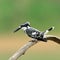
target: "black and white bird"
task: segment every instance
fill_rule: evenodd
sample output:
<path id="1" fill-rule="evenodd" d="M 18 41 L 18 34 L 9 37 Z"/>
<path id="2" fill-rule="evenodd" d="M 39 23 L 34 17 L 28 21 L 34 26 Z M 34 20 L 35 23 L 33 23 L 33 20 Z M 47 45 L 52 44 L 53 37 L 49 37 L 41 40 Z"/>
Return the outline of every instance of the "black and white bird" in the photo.
<path id="1" fill-rule="evenodd" d="M 23 29 L 26 34 L 30 37 L 37 40 L 47 42 L 47 40 L 48 39 L 44 38 L 44 34 L 45 35 L 50 31 L 54 29 L 54 27 L 52 27 L 43 32 L 40 31 L 30 26 L 30 22 L 26 22 L 26 23 L 20 25 L 14 32 L 16 32 L 21 29 Z"/>

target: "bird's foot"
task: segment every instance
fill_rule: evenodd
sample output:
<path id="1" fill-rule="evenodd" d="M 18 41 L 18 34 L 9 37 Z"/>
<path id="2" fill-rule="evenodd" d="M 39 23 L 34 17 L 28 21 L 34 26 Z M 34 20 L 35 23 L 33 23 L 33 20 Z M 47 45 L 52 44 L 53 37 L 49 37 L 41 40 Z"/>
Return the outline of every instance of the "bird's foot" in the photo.
<path id="1" fill-rule="evenodd" d="M 37 40 L 30 40 L 32 41 L 28 41 L 31 42 L 37 42 Z"/>

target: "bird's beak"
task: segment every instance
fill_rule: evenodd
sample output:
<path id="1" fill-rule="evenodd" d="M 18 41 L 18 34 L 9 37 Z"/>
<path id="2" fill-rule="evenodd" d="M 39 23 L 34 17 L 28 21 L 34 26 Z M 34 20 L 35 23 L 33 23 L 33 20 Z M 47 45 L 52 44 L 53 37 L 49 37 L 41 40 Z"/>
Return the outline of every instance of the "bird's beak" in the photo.
<path id="1" fill-rule="evenodd" d="M 15 31 L 14 29 L 14 33 L 21 29 L 20 25 Z"/>

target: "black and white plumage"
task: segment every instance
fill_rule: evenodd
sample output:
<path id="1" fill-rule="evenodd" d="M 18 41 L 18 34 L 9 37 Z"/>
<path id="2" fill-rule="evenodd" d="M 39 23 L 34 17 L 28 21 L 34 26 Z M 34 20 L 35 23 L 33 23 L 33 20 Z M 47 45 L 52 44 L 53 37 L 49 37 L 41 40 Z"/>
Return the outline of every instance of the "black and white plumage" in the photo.
<path id="1" fill-rule="evenodd" d="M 26 34 L 30 37 L 38 40 L 41 41 L 47 42 L 47 39 L 51 40 L 50 39 L 54 41 L 57 40 L 59 39 L 54 36 L 55 37 L 51 37 L 53 36 L 45 38 L 44 35 L 45 35 L 50 31 L 54 29 L 54 27 L 52 27 L 43 32 L 40 31 L 32 27 L 31 27 L 29 22 L 27 22 L 23 24 L 18 27 L 14 32 L 16 32 L 21 29 L 23 29 Z M 60 44 L 60 41 L 59 42 Z"/>

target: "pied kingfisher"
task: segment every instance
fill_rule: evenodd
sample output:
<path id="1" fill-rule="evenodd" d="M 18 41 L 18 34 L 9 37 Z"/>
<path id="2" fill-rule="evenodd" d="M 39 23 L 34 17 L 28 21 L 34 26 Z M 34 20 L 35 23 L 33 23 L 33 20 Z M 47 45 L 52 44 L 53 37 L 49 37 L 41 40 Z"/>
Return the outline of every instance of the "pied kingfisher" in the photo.
<path id="1" fill-rule="evenodd" d="M 26 34 L 30 37 L 37 40 L 47 42 L 46 38 L 44 38 L 44 35 L 48 33 L 50 31 L 54 29 L 54 27 L 52 27 L 48 29 L 43 32 L 40 31 L 30 26 L 30 22 L 25 22 L 27 23 L 22 24 L 15 30 L 13 31 L 15 32 L 19 31 L 17 30 L 23 29 Z"/>

